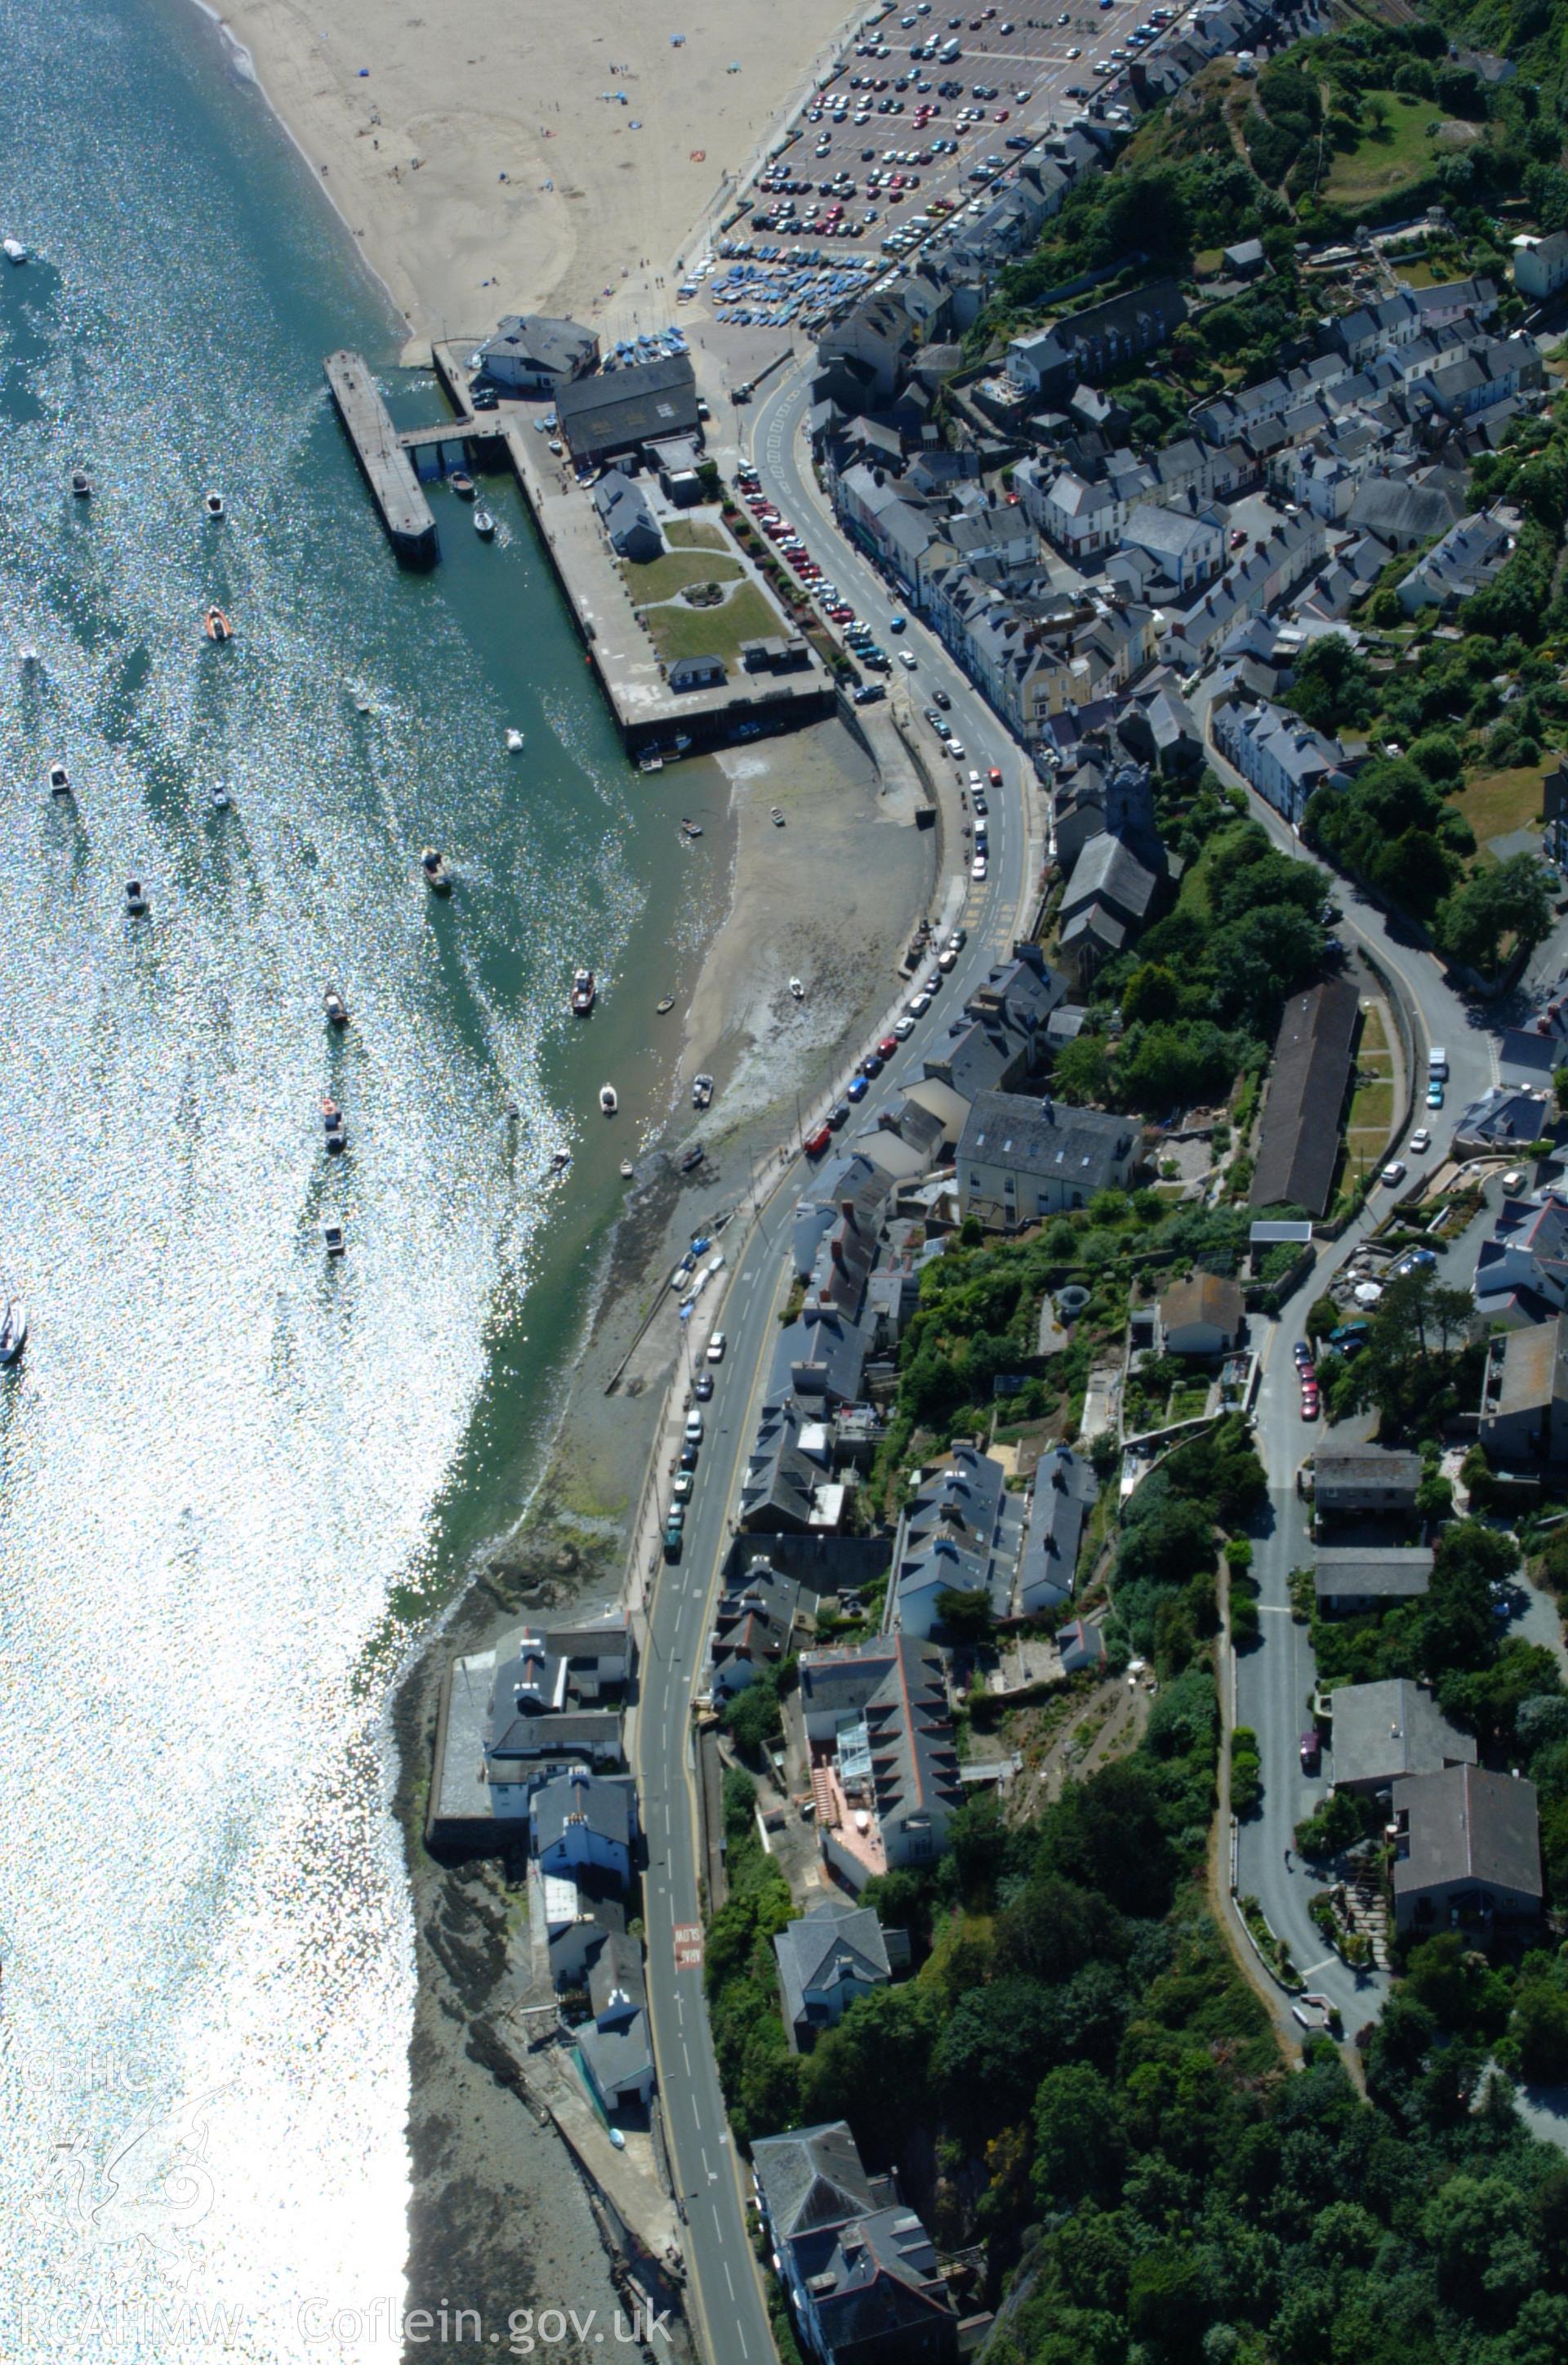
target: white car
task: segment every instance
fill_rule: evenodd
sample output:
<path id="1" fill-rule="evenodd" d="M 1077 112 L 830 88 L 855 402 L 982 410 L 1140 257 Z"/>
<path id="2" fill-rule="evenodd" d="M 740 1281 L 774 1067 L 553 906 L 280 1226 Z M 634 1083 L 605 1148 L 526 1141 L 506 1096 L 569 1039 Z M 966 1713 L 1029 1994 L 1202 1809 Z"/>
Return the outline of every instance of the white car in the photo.
<path id="1" fill-rule="evenodd" d="M 971 878 L 977 881 L 985 881 L 988 877 L 988 861 L 986 856 L 981 854 L 975 857 L 971 865 Z"/>
<path id="2" fill-rule="evenodd" d="M 968 785 L 970 790 L 980 790 L 984 787 L 980 770 L 970 768 L 968 773 Z"/>
<path id="3" fill-rule="evenodd" d="M 931 996 L 923 991 L 913 996 L 907 1006 L 911 1015 L 916 1018 L 923 1016 L 931 1005 Z"/>
<path id="4" fill-rule="evenodd" d="M 1412 1153 L 1421 1154 L 1428 1150 L 1431 1145 L 1431 1138 L 1428 1128 L 1422 1126 L 1416 1129 L 1410 1137 L 1408 1147 Z"/>
<path id="5" fill-rule="evenodd" d="M 1406 1169 L 1403 1161 L 1396 1160 L 1387 1165 L 1382 1170 L 1381 1180 L 1383 1184 L 1393 1187 L 1397 1185 L 1406 1178 Z"/>
<path id="6" fill-rule="evenodd" d="M 709 1339 L 706 1351 L 706 1361 L 716 1364 L 723 1360 L 727 1346 L 727 1337 L 722 1331 L 715 1331 Z M 700 1415 L 693 1415 L 694 1418 L 700 1424 Z M 688 1436 L 691 1435 L 689 1419 L 688 1425 Z"/>
<path id="7" fill-rule="evenodd" d="M 906 669 L 912 672 L 917 668 L 918 660 L 914 654 L 907 648 L 902 648 L 898 653 L 901 662 Z"/>
<path id="8" fill-rule="evenodd" d="M 892 1034 L 901 1041 L 906 1039 L 913 1033 L 915 1021 L 907 1014 L 903 1014 L 893 1024 Z"/>
<path id="9" fill-rule="evenodd" d="M 950 739 L 947 744 L 947 752 L 957 761 L 961 762 L 965 760 L 966 752 L 962 742 L 955 737 Z"/>

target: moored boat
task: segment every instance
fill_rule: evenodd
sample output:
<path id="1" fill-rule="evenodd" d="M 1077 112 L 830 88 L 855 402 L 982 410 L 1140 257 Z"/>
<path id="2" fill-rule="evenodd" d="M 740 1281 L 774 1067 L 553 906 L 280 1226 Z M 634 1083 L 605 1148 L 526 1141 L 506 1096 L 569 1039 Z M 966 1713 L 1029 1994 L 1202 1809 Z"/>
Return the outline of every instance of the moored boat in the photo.
<path id="1" fill-rule="evenodd" d="M 422 872 L 427 883 L 433 892 L 443 895 L 451 893 L 452 873 L 444 857 L 434 847 L 428 846 L 423 849 L 420 859 Z"/>
<path id="2" fill-rule="evenodd" d="M 575 972 L 571 992 L 571 1008 L 576 1014 L 588 1014 L 593 1010 L 597 997 L 597 985 L 594 973 L 588 969 L 579 969 Z"/>
<path id="3" fill-rule="evenodd" d="M 514 726 L 508 726 L 505 734 L 508 752 L 511 754 L 521 754 L 525 748 L 525 734 L 521 730 Z"/>
<path id="4" fill-rule="evenodd" d="M 66 796 L 72 794 L 72 785 L 67 769 L 63 763 L 57 761 L 50 767 L 48 777 L 49 786 L 52 795 Z"/>
<path id="5" fill-rule="evenodd" d="M 207 518 L 214 521 L 221 520 L 225 514 L 225 506 L 222 495 L 215 489 L 208 489 L 204 496 L 203 506 Z"/>
<path id="6" fill-rule="evenodd" d="M 792 998 L 799 1002 L 803 1001 L 805 997 L 805 990 L 802 980 L 793 976 L 789 981 L 789 989 Z"/>
<path id="7" fill-rule="evenodd" d="M 345 1253 L 346 1239 L 344 1228 L 341 1221 L 330 1217 L 322 1224 L 322 1238 L 327 1255 L 330 1258 L 342 1257 Z"/>
<path id="8" fill-rule="evenodd" d="M 665 1014 L 674 1008 L 675 997 L 671 994 L 666 994 L 658 1001 L 655 1006 L 658 1014 Z"/>
<path id="9" fill-rule="evenodd" d="M 330 1096 L 323 1096 L 321 1111 L 325 1147 L 329 1154 L 341 1153 L 346 1147 L 346 1126 L 341 1106 Z"/>
<path id="10" fill-rule="evenodd" d="M 663 770 L 664 759 L 657 750 L 649 749 L 639 757 L 639 770 L 644 774 L 653 774 Z"/>
<path id="11" fill-rule="evenodd" d="M 89 499 L 93 492 L 93 486 L 85 471 L 79 468 L 73 471 L 71 480 L 71 488 L 73 496 L 78 499 Z"/>
<path id="12" fill-rule="evenodd" d="M 620 1171 L 622 1178 L 629 1181 L 634 1179 L 635 1169 L 631 1159 L 624 1159 L 621 1161 Z"/>
<path id="13" fill-rule="evenodd" d="M 770 808 L 770 817 L 775 826 L 783 827 L 786 824 L 786 817 L 782 810 L 776 805 Z"/>
<path id="14" fill-rule="evenodd" d="M 0 242 L 0 251 L 12 264 L 20 265 L 28 260 L 28 251 L 23 243 L 13 236 L 6 235 Z"/>
<path id="15" fill-rule="evenodd" d="M 476 488 L 474 480 L 465 470 L 453 471 L 449 480 L 452 489 L 460 499 L 472 499 L 476 497 Z"/>
<path id="16" fill-rule="evenodd" d="M 705 1109 L 711 1104 L 714 1089 L 714 1080 L 711 1074 L 700 1073 L 692 1080 L 692 1103 L 694 1107 L 700 1110 Z"/>
<path id="17" fill-rule="evenodd" d="M 233 626 L 224 611 L 215 603 L 207 610 L 204 620 L 207 635 L 217 644 L 225 643 L 233 637 Z"/>
<path id="18" fill-rule="evenodd" d="M 476 509 L 473 521 L 476 531 L 481 538 L 491 538 L 496 531 L 496 520 L 487 508 L 481 507 Z"/>
<path id="19" fill-rule="evenodd" d="M 127 882 L 124 892 L 126 910 L 129 915 L 138 917 L 146 915 L 149 910 L 148 899 L 139 880 L 131 879 Z"/>
<path id="20" fill-rule="evenodd" d="M 615 1115 L 618 1107 L 618 1097 L 612 1085 L 607 1082 L 599 1087 L 599 1104 L 602 1113 L 608 1115 Z"/>
<path id="21" fill-rule="evenodd" d="M 324 1007 L 326 1018 L 330 1025 L 342 1028 L 349 1024 L 349 1011 L 345 1001 L 340 991 L 330 984 L 324 992 Z"/>
<path id="22" fill-rule="evenodd" d="M 222 811 L 230 808 L 230 799 L 225 785 L 219 781 L 211 783 L 208 791 L 210 802 L 214 810 Z"/>
<path id="23" fill-rule="evenodd" d="M 28 1318 L 25 1305 L 21 1299 L 14 1297 L 6 1301 L 0 1315 L 0 1367 L 13 1364 L 20 1355 L 28 1336 Z"/>

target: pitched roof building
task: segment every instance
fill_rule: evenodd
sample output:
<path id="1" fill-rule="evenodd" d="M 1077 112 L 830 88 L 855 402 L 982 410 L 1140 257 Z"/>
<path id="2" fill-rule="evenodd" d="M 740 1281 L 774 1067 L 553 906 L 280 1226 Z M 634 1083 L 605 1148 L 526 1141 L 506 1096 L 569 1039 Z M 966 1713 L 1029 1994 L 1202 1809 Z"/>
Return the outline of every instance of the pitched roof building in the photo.
<path id="1" fill-rule="evenodd" d="M 1291 998 L 1284 1010 L 1275 1043 L 1272 1073 L 1265 1106 L 1261 1141 L 1249 1197 L 1252 1206 L 1296 1205 L 1319 1217 L 1327 1212 L 1340 1154 L 1339 1122 L 1350 1080 L 1352 1047 L 1360 1023 L 1360 999 L 1350 979 L 1341 974 Z"/>
<path id="2" fill-rule="evenodd" d="M 888 1948 L 876 1913 L 870 1907 L 857 1907 L 836 1895 L 820 1900 L 774 1937 L 785 2025 L 792 2051 L 808 2051 L 821 2030 L 837 2023 L 850 2001 L 890 1981 Z"/>
<path id="3" fill-rule="evenodd" d="M 1387 1788 L 1396 1777 L 1441 1772 L 1445 1767 L 1475 1762 L 1477 1743 L 1445 1717 L 1428 1687 L 1401 1678 L 1341 1687 L 1330 1695 L 1332 1788 L 1372 1793 Z"/>
<path id="4" fill-rule="evenodd" d="M 974 1102 L 958 1143 L 956 1171 L 962 1214 L 976 1213 L 989 1227 L 1010 1230 L 1045 1216 L 1083 1205 L 1100 1190 L 1126 1187 L 1141 1158 L 1141 1137 L 1135 1120 L 1051 1100 L 1036 1101 L 1011 1093 L 981 1093 Z"/>
<path id="5" fill-rule="evenodd" d="M 1406 1777 L 1393 1784 L 1393 1811 L 1398 1833 L 1393 1873 L 1396 1924 L 1401 1932 L 1447 1928 L 1452 1921 L 1489 1928 L 1496 1922 L 1533 1919 L 1540 1911 L 1543 1891 L 1540 1848 L 1538 1796 L 1533 1783 L 1465 1764 L 1442 1771 Z"/>
<path id="6" fill-rule="evenodd" d="M 846 2124 L 839 2121 L 762 2139 L 753 2145 L 752 2163 L 760 2213 L 779 2259 L 781 2275 L 804 2347 L 828 2365 L 957 2365 L 959 2328 L 951 2296 L 920 2217 L 900 2205 L 891 2178 L 868 2176 Z"/>

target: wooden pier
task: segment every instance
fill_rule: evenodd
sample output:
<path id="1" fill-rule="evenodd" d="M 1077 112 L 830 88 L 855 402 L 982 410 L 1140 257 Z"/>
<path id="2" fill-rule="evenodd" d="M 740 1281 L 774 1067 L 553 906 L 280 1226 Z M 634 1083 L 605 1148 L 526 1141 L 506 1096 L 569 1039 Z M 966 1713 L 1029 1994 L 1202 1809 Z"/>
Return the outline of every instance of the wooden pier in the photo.
<path id="1" fill-rule="evenodd" d="M 414 464 L 379 395 L 366 364 L 359 353 L 342 349 L 326 356 L 324 367 L 330 388 L 396 555 L 407 566 L 429 567 L 439 555 L 435 520 L 420 487 Z"/>

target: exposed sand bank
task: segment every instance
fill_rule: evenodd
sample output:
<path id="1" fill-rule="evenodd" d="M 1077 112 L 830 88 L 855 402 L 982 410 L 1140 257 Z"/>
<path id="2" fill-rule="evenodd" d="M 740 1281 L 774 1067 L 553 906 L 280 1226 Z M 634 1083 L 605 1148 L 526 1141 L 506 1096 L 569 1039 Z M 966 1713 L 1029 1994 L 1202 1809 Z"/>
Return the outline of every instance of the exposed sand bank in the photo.
<path id="1" fill-rule="evenodd" d="M 642 283 L 659 303 L 672 302 L 653 286 L 702 220 L 722 207 L 773 125 L 832 47 L 846 13 L 840 0 L 801 0 L 785 11 L 764 0 L 649 12 L 635 0 L 599 0 L 584 15 L 530 1 L 507 10 L 475 0 L 445 0 L 423 9 L 390 0 L 224 0 L 224 28 L 249 55 L 260 84 L 311 163 L 417 337 L 484 331 L 504 312 L 551 308 L 587 317 Z"/>

